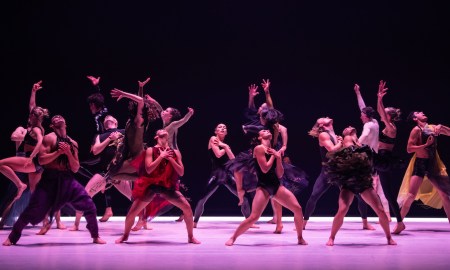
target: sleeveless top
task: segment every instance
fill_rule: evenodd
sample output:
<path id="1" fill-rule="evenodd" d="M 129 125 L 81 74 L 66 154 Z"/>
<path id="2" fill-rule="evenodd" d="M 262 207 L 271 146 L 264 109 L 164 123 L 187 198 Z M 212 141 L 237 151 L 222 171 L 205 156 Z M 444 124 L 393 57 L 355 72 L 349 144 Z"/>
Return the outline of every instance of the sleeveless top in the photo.
<path id="1" fill-rule="evenodd" d="M 394 145 L 396 141 L 396 137 L 393 138 L 388 136 L 380 130 L 379 137 L 379 142 L 385 143 L 386 144 L 390 144 Z"/>
<path id="2" fill-rule="evenodd" d="M 277 187 L 280 185 L 280 181 L 276 174 L 275 169 L 276 171 L 276 162 L 273 163 L 272 166 L 267 173 L 262 172 L 262 171 L 255 157 L 255 167 L 258 180 L 258 186 L 269 187 Z M 270 158 L 272 156 L 266 153 L 265 152 L 265 156 L 266 160 Z"/>
<path id="3" fill-rule="evenodd" d="M 322 161 L 322 162 L 326 162 L 328 161 L 328 157 L 325 155 L 329 152 L 328 151 L 324 146 L 320 146 L 320 153 Z M 330 137 L 330 139 L 334 146 L 335 144 L 336 146 L 336 142 L 333 136 L 331 136 L 330 132 L 326 130 L 321 132 L 326 132 Z"/>
<path id="4" fill-rule="evenodd" d="M 20 145 L 17 150 L 17 152 L 24 152 L 24 147 L 25 145 L 36 146 L 37 144 L 37 140 L 32 137 L 31 134 L 34 127 L 33 127 L 32 126 L 31 130 L 27 130 L 27 132 L 24 138 L 24 139 Z M 44 135 L 44 132 L 42 128 L 37 126 L 34 126 L 37 127 L 41 130 L 42 135 Z"/>

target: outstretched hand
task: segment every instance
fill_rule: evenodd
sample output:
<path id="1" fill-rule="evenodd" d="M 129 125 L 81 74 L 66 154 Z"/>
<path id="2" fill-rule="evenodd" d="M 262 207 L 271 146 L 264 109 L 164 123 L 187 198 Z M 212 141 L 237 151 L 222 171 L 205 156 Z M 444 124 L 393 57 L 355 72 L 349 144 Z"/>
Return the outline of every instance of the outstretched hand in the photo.
<path id="1" fill-rule="evenodd" d="M 355 84 L 354 87 L 354 91 L 357 93 L 361 92 L 360 91 L 360 86 L 357 84 Z"/>
<path id="2" fill-rule="evenodd" d="M 150 81 L 150 77 L 146 78 L 146 80 L 142 82 L 140 81 L 138 81 L 139 87 L 142 88 Z"/>
<path id="3" fill-rule="evenodd" d="M 270 81 L 268 78 L 267 80 L 263 79 L 261 85 L 265 93 L 266 91 L 266 94 L 269 90 L 270 86 Z"/>
<path id="4" fill-rule="evenodd" d="M 96 78 L 92 76 L 87 76 L 87 77 L 95 87 L 96 86 L 98 85 L 100 81 L 100 77 Z"/>
<path id="5" fill-rule="evenodd" d="M 256 84 L 251 84 L 248 88 L 249 92 L 249 96 L 253 98 L 260 93 L 257 91 L 258 87 L 259 86 L 254 85 Z"/>
<path id="6" fill-rule="evenodd" d="M 188 113 L 192 115 L 194 114 L 194 109 L 190 107 L 188 107 Z"/>
<path id="7" fill-rule="evenodd" d="M 110 91 L 112 92 L 110 92 L 112 97 L 117 99 L 117 101 L 118 101 L 124 97 L 125 92 L 116 88 L 115 88 Z"/>
<path id="8" fill-rule="evenodd" d="M 41 89 L 42 89 L 41 83 L 42 85 L 42 80 L 40 80 L 40 81 L 34 84 L 33 83 L 32 91 L 35 92 Z"/>
<path id="9" fill-rule="evenodd" d="M 386 95 L 388 88 L 384 87 L 386 86 L 386 82 L 382 80 L 381 79 L 379 85 L 378 90 L 378 94 L 377 94 L 379 98 L 381 98 L 385 95 Z"/>

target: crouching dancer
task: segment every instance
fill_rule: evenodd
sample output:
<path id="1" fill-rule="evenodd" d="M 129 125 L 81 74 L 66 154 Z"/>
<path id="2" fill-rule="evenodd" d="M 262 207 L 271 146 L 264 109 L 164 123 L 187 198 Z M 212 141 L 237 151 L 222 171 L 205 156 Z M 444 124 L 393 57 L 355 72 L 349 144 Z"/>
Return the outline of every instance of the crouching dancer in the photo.
<path id="1" fill-rule="evenodd" d="M 147 148 L 145 152 L 132 161 L 131 165 L 138 168 L 139 178 L 135 181 L 132 194 L 134 200 L 125 220 L 125 226 L 123 235 L 115 241 L 118 244 L 127 241 L 136 216 L 157 196 L 160 196 L 183 211 L 188 237 L 188 243 L 201 244 L 193 235 L 193 215 L 190 204 L 186 199 L 176 188 L 179 177 L 184 174 L 184 167 L 181 155 L 179 151 L 170 148 L 168 142 L 168 131 L 161 129 L 156 132 L 155 138 L 157 142 L 155 146 Z"/>

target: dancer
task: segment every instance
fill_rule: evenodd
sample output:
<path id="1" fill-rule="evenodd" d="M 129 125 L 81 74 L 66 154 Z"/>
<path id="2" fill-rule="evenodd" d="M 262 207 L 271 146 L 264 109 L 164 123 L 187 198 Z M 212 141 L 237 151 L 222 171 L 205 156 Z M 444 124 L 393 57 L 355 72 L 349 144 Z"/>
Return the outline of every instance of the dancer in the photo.
<path id="1" fill-rule="evenodd" d="M 377 110 L 385 127 L 379 134 L 379 142 L 378 155 L 376 155 L 375 164 L 375 168 L 379 176 L 379 180 L 386 199 L 389 203 L 390 208 L 393 212 L 396 218 L 397 222 L 396 226 L 392 232 L 394 234 L 398 234 L 406 228 L 400 213 L 400 209 L 395 197 L 392 185 L 393 178 L 392 175 L 392 170 L 401 162 L 394 156 L 393 151 L 395 144 L 397 133 L 397 128 L 395 122 L 399 121 L 401 112 L 400 109 L 389 107 L 385 108 L 383 101 L 383 97 L 387 94 L 386 81 L 381 80 L 379 85 L 378 92 Z"/>
<path id="2" fill-rule="evenodd" d="M 107 115 L 102 124 L 106 130 L 101 134 L 96 136 L 95 142 L 92 146 L 92 154 L 100 156 L 99 168 L 100 172 L 95 174 L 89 181 L 86 186 L 85 189 L 91 198 L 101 191 L 107 190 L 106 183 L 107 182 L 104 176 L 110 163 L 116 154 L 117 148 L 123 139 L 124 129 L 118 129 L 118 122 L 112 115 Z M 117 181 L 111 184 L 116 187 L 124 196 L 131 200 L 131 186 L 129 181 Z M 77 211 L 74 226 L 70 229 L 73 231 L 79 230 L 80 221 L 83 213 Z M 99 222 L 104 222 L 100 218 Z"/>
<path id="3" fill-rule="evenodd" d="M 42 125 L 44 117 L 48 117 L 48 109 L 36 106 L 36 92 L 42 88 L 42 80 L 33 85 L 30 97 L 29 106 L 29 114 L 27 128 L 19 127 L 15 130 L 11 136 L 11 140 L 16 141 L 16 156 L 0 160 L 0 172 L 13 182 L 17 189 L 17 193 L 7 205 L 2 214 L 2 219 L 0 223 L 0 227 L 2 228 L 10 211 L 14 204 L 21 196 L 27 187 L 25 183 L 21 181 L 17 174 L 18 173 L 24 173 L 28 174 L 28 180 L 30 192 L 34 192 L 35 188 L 41 177 L 43 169 L 39 163 L 38 156 L 44 133 L 44 129 Z"/>
<path id="4" fill-rule="evenodd" d="M 304 230 L 310 217 L 313 213 L 317 203 L 324 193 L 329 189 L 331 185 L 328 181 L 328 178 L 325 172 L 325 168 L 323 164 L 328 161 L 327 153 L 337 151 L 343 147 L 342 137 L 335 134 L 333 124 L 333 119 L 328 117 L 318 118 L 313 128 L 309 132 L 310 136 L 318 138 L 320 149 L 320 153 L 322 161 L 322 168 L 320 173 L 314 184 L 313 190 L 311 195 L 307 202 L 304 217 Z M 368 223 L 367 216 L 367 204 L 363 201 L 359 195 L 357 195 L 358 203 L 358 207 L 363 223 L 363 229 L 370 230 L 375 229 Z"/>
<path id="5" fill-rule="evenodd" d="M 194 222 L 194 228 L 196 228 L 199 220 L 204 210 L 204 206 L 207 201 L 221 185 L 225 186 L 230 192 L 237 196 L 236 183 L 230 171 L 225 166 L 226 162 L 235 158 L 235 157 L 229 145 L 225 144 L 224 141 L 227 134 L 227 128 L 225 124 L 219 123 L 215 129 L 215 136 L 211 136 L 208 145 L 208 150 L 210 154 L 212 165 L 212 172 L 206 188 L 206 191 L 195 207 Z M 247 198 L 244 198 L 244 202 L 241 206 L 241 213 L 247 218 L 250 214 L 250 206 Z"/>
<path id="6" fill-rule="evenodd" d="M 260 217 L 271 198 L 290 210 L 294 213 L 294 221 L 297 233 L 298 244 L 303 245 L 307 244 L 302 235 L 303 221 L 302 209 L 292 192 L 280 185 L 280 179 L 283 175 L 284 171 L 282 164 L 282 160 L 281 151 L 276 151 L 271 147 L 272 135 L 269 130 L 260 130 L 258 139 L 261 143 L 253 150 L 255 161 L 255 168 L 258 178 L 258 184 L 252 206 L 252 211 L 249 217 L 240 224 L 230 239 L 224 244 L 228 246 L 233 245 L 237 238 L 251 227 Z"/>
<path id="7" fill-rule="evenodd" d="M 359 138 L 359 142 L 364 145 L 368 145 L 375 153 L 378 153 L 379 141 L 379 126 L 378 122 L 375 118 L 376 114 L 375 110 L 371 106 L 366 106 L 360 91 L 360 88 L 358 84 L 354 84 L 354 90 L 356 95 L 359 108 L 361 112 L 360 118 L 363 123 L 363 129 Z M 380 198 L 384 209 L 390 220 L 389 205 L 387 199 L 386 199 L 381 186 L 379 183 L 378 175 L 374 169 L 372 177 L 374 178 L 373 185 L 374 183 L 374 188 Z"/>
<path id="8" fill-rule="evenodd" d="M 142 209 L 157 196 L 161 196 L 168 201 L 182 210 L 184 215 L 184 219 L 188 235 L 188 243 L 201 244 L 193 235 L 193 217 L 191 208 L 188 202 L 182 194 L 175 189 L 179 176 L 184 175 L 184 167 L 180 152 L 172 149 L 168 146 L 168 132 L 164 130 L 158 130 L 155 137 L 157 144 L 153 147 L 149 147 L 141 157 L 132 163 L 139 167 L 139 177 L 136 181 L 133 190 L 133 195 L 134 201 L 126 217 L 124 233 L 120 238 L 116 240 L 116 243 L 121 243 L 127 241 L 135 218 Z"/>
<path id="9" fill-rule="evenodd" d="M 76 210 L 83 211 L 87 222 L 87 227 L 95 244 L 105 244 L 106 242 L 99 237 L 96 216 L 96 208 L 92 200 L 81 185 L 74 179 L 73 175 L 80 168 L 78 157 L 78 144 L 67 135 L 65 119 L 61 115 L 56 115 L 52 117 L 51 123 L 52 133 L 46 135 L 43 140 L 43 144 L 40 152 L 39 161 L 45 168 L 42 178 L 31 197 L 29 205 L 20 216 L 13 228 L 8 238 L 4 241 L 3 245 L 8 246 L 16 244 L 20 237 L 23 230 L 28 223 L 36 224 L 44 219 L 46 214 L 52 215 L 67 203 L 70 203 Z"/>
<path id="10" fill-rule="evenodd" d="M 409 136 L 407 147 L 407 153 L 414 153 L 405 174 L 397 200 L 401 208 L 401 217 L 403 218 L 407 215 L 414 200 L 420 200 L 426 205 L 438 209 L 443 207 L 450 223 L 450 180 L 447 174 L 445 165 L 440 158 L 437 149 L 437 138 L 441 135 L 450 136 L 450 128 L 440 124 L 436 125 L 428 124 L 428 118 L 422 111 L 413 111 L 408 117 L 408 121 L 412 122 L 416 125 L 412 130 Z"/>
<path id="11" fill-rule="evenodd" d="M 37 106 L 35 100 L 36 92 L 42 88 L 42 80 L 33 85 L 31 94 L 29 107 L 30 111 L 28 122 L 27 129 L 19 128 L 13 133 L 12 138 L 14 140 L 19 140 L 23 138 L 23 141 L 19 147 L 17 152 L 24 152 L 26 156 L 22 157 L 18 156 L 7 158 L 0 160 L 0 172 L 12 181 L 17 186 L 17 193 L 14 199 L 19 199 L 23 191 L 27 188 L 26 184 L 22 183 L 15 173 L 16 172 L 29 173 L 30 190 L 33 192 L 37 183 L 38 183 L 43 169 L 40 165 L 38 160 L 38 156 L 44 133 L 42 125 L 43 118 L 48 116 L 48 110 Z"/>
<path id="12" fill-rule="evenodd" d="M 340 187 L 339 202 L 339 209 L 333 220 L 332 228 L 329 239 L 326 244 L 328 246 L 334 246 L 335 237 L 342 225 L 345 216 L 353 200 L 355 194 L 360 194 L 362 198 L 375 212 L 378 215 L 380 224 L 386 236 L 388 245 L 396 245 L 390 234 L 388 217 L 384 211 L 380 201 L 376 193 L 373 188 L 372 169 L 372 151 L 368 145 L 362 146 L 358 141 L 356 134 L 356 129 L 352 127 L 347 127 L 343 133 L 343 149 L 335 152 L 328 152 L 329 160 L 325 164 L 325 168 L 330 183 L 334 184 Z"/>

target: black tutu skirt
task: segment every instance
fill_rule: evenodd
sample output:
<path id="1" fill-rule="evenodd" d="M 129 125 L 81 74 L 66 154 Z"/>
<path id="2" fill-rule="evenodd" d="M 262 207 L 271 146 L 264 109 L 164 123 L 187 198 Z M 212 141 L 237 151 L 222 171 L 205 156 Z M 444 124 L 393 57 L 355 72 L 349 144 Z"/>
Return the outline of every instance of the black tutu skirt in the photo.
<path id="1" fill-rule="evenodd" d="M 241 152 L 233 159 L 228 161 L 225 165 L 227 170 L 233 174 L 237 172 L 242 173 L 243 177 L 243 183 L 242 183 L 244 191 L 252 191 L 256 189 L 258 181 L 256 174 L 255 166 L 257 166 L 253 157 L 252 149 Z"/>
<path id="2" fill-rule="evenodd" d="M 283 162 L 284 173 L 282 178 L 280 180 L 282 185 L 295 194 L 293 195 L 297 195 L 300 193 L 307 187 L 309 183 L 307 179 L 307 174 L 300 168 L 291 164 L 285 163 Z"/>
<path id="3" fill-rule="evenodd" d="M 349 190 L 354 193 L 358 194 L 369 188 L 373 188 L 372 171 L 373 173 L 373 153 L 369 146 L 364 146 L 360 147 L 356 146 L 351 146 L 335 152 L 329 152 L 327 156 L 329 160 L 323 163 L 324 168 L 328 178 L 328 182 L 341 188 Z"/>
<path id="4" fill-rule="evenodd" d="M 374 153 L 373 161 L 375 169 L 380 172 L 386 172 L 391 170 L 400 169 L 406 169 L 407 165 L 407 163 L 402 159 L 391 151 L 383 149 L 379 149 L 378 153 Z"/>

